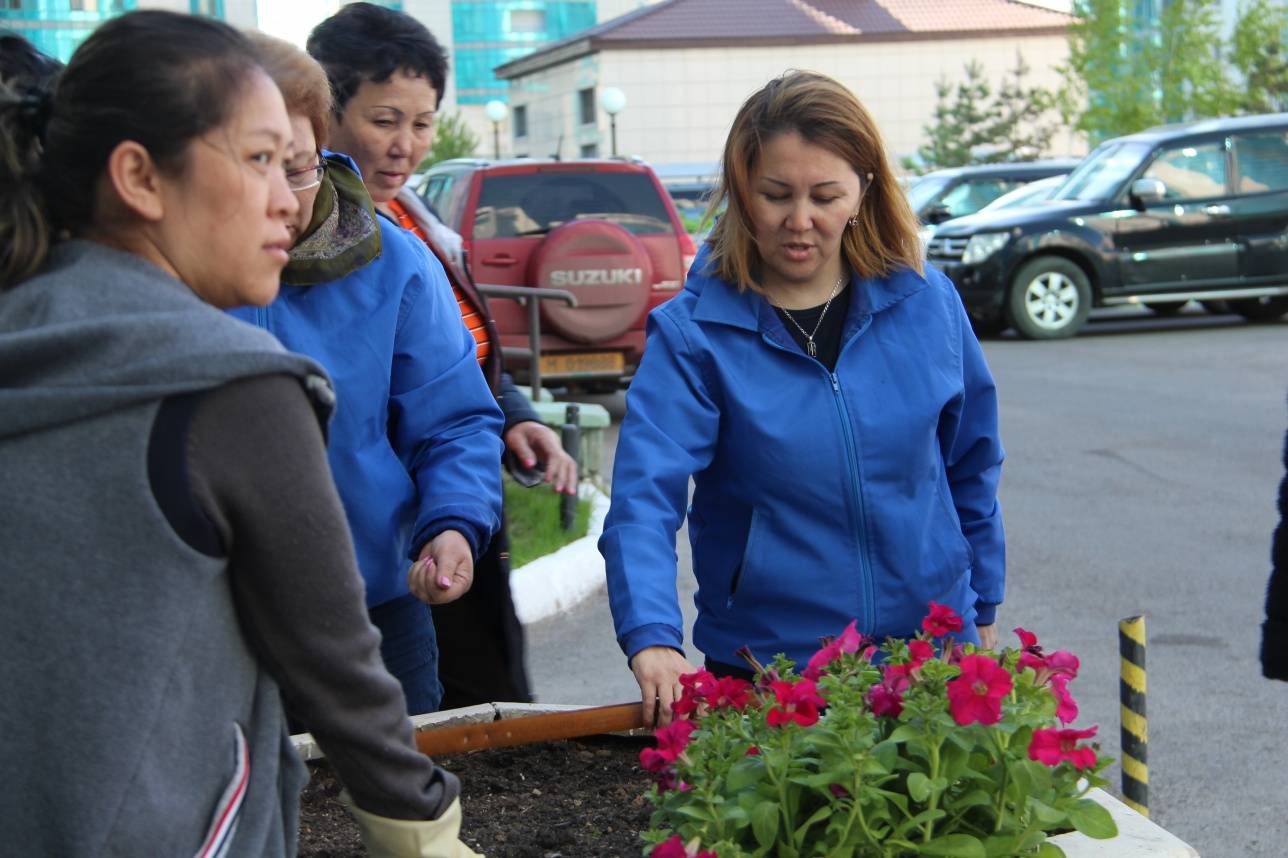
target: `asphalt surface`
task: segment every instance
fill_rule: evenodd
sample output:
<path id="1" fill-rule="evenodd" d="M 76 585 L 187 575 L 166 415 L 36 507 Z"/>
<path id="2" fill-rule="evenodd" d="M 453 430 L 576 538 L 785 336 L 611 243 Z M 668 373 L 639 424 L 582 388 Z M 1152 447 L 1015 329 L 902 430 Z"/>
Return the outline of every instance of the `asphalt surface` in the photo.
<path id="1" fill-rule="evenodd" d="M 1257 658 L 1282 447 L 1288 422 L 1288 322 L 1253 326 L 1231 316 L 1212 317 L 1195 309 L 1164 320 L 1132 310 L 1099 315 L 1077 339 L 1035 344 L 1006 337 L 984 343 L 998 385 L 1006 459 L 1001 492 L 1008 537 L 1008 595 L 998 620 L 1002 630 L 1021 625 L 1035 631 L 1048 649 L 1069 649 L 1082 658 L 1081 676 L 1070 686 L 1082 709 L 1076 726 L 1099 724 L 1103 754 L 1119 755 L 1117 620 L 1142 612 L 1147 616 L 1150 803 L 1153 818 L 1209 857 L 1288 856 L 1288 684 L 1261 679 Z M 529 664 L 537 696 L 545 702 L 604 703 L 636 699 L 638 691 L 615 642 L 605 596 L 601 592 L 565 615 L 529 627 Z M 681 604 L 691 625 L 692 605 L 687 536 L 679 540 Z M 600 399 L 619 419 L 625 405 L 619 396 Z M 1117 792 L 1117 766 L 1109 772 Z"/>

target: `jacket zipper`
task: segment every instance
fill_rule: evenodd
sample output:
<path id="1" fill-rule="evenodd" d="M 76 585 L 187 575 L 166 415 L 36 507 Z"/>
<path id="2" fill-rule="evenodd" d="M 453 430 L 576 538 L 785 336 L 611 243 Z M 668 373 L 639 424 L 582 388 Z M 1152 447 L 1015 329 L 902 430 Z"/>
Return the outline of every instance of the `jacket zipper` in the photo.
<path id="1" fill-rule="evenodd" d="M 801 357 L 820 367 L 830 382 L 845 443 L 851 499 L 850 509 L 851 515 L 850 526 L 857 540 L 859 549 L 860 575 L 860 628 L 875 632 L 875 599 L 866 538 L 866 519 L 858 478 L 858 457 L 848 409 L 836 374 L 821 363 L 801 352 L 788 349 L 762 333 L 762 338 L 771 346 L 788 354 Z M 847 349 L 868 326 L 863 324 L 851 337 L 842 344 L 837 357 L 838 364 Z"/>
<path id="2" fill-rule="evenodd" d="M 851 525 L 855 532 L 859 543 L 860 581 L 860 605 L 862 612 L 860 627 L 875 633 L 875 618 L 873 585 L 866 540 L 866 519 L 859 482 L 857 450 L 847 405 L 835 371 L 827 371 L 831 384 L 845 442 L 848 465 L 847 470 L 852 503 L 851 508 L 858 522 L 852 520 Z"/>

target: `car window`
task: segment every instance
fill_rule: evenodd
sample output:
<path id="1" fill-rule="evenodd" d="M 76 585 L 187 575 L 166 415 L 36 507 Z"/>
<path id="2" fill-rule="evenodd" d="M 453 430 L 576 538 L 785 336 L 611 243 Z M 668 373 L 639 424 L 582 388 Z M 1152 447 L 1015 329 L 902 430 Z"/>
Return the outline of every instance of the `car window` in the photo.
<path id="1" fill-rule="evenodd" d="M 422 194 L 425 200 L 436 213 L 441 213 L 444 208 L 443 204 L 447 193 L 456 178 L 454 174 L 445 173 L 431 176 L 428 181 Z"/>
<path id="2" fill-rule="evenodd" d="M 1235 137 L 1234 149 L 1238 163 L 1239 182 L 1238 193 L 1249 194 L 1288 190 L 1288 133 L 1280 131 Z"/>
<path id="3" fill-rule="evenodd" d="M 1057 190 L 1052 199 L 1063 200 L 1105 201 L 1117 194 L 1127 179 L 1137 168 L 1150 151 L 1150 144 L 1135 142 L 1129 143 L 1109 142 L 1096 149 L 1075 169 L 1066 182 Z"/>
<path id="4" fill-rule="evenodd" d="M 1210 198 L 1224 195 L 1226 191 L 1226 163 L 1224 143 L 1220 140 L 1199 145 L 1185 145 L 1162 150 L 1144 173 L 1142 177 L 1161 180 L 1166 188 L 1164 200 L 1171 201 Z"/>
<path id="5" fill-rule="evenodd" d="M 940 202 L 947 210 L 950 216 L 954 218 L 975 213 L 994 200 L 1006 193 L 1020 186 L 1023 182 L 1013 179 L 993 178 L 967 179 L 944 195 Z"/>
<path id="6" fill-rule="evenodd" d="M 952 179 L 940 176 L 926 176 L 914 182 L 907 192 L 908 201 L 915 212 L 920 213 L 928 205 L 951 183 Z"/>
<path id="7" fill-rule="evenodd" d="M 474 238 L 503 238 L 542 234 L 562 224 L 581 219 L 601 219 L 610 221 L 637 235 L 672 233 L 674 229 L 666 206 L 648 174 L 632 172 L 589 172 L 583 173 L 549 172 L 544 173 L 491 176 L 484 177 L 475 214 Z"/>

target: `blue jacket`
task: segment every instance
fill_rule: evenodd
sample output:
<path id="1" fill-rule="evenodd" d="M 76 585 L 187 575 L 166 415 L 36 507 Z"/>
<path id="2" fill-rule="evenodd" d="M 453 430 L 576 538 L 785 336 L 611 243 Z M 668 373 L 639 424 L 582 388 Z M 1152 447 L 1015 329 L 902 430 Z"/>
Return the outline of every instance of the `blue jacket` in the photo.
<path id="1" fill-rule="evenodd" d="M 485 549 L 500 522 L 501 413 L 475 358 L 475 343 L 466 330 L 441 265 L 416 238 L 382 216 L 378 218 L 382 249 L 376 259 L 339 280 L 307 286 L 283 285 L 277 299 L 267 308 L 240 308 L 229 312 L 275 334 L 287 349 L 311 357 L 323 365 L 335 383 L 338 408 L 329 430 L 328 459 L 350 524 L 370 607 L 407 594 L 406 570 L 429 539 L 447 529 L 459 530 L 469 541 L 477 558 Z"/>
<path id="2" fill-rule="evenodd" d="M 682 620 L 677 598 L 675 536 L 685 516 L 689 479 L 696 483 L 687 521 L 697 581 L 694 645 L 714 661 L 740 665 L 734 651 L 746 644 L 763 661 L 782 651 L 802 665 L 825 635 L 836 635 L 854 618 L 860 630 L 880 638 L 914 634 L 931 600 L 954 607 L 967 623 L 990 622 L 1004 589 L 1004 536 L 996 493 L 1002 459 L 994 384 L 959 298 L 948 278 L 931 268 L 924 277 L 905 269 L 883 279 L 855 279 L 835 372 L 803 353 L 766 300 L 704 273 L 705 248 L 680 294 L 651 312 L 644 358 L 630 388 L 614 466 L 611 507 L 599 545 L 606 561 L 610 602 L 619 642 L 628 657 L 650 645 L 682 647 Z"/>

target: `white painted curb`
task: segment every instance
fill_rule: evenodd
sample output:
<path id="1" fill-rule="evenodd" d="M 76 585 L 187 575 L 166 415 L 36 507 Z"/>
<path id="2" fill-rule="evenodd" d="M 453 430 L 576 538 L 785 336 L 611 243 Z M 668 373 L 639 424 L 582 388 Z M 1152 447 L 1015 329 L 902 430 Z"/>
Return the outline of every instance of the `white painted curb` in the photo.
<path id="1" fill-rule="evenodd" d="M 510 588 L 517 616 L 521 623 L 528 624 L 556 615 L 590 596 L 605 585 L 605 565 L 597 544 L 609 506 L 609 498 L 592 484 L 584 483 L 580 497 L 590 499 L 591 508 L 587 535 L 552 553 L 511 571 Z"/>

